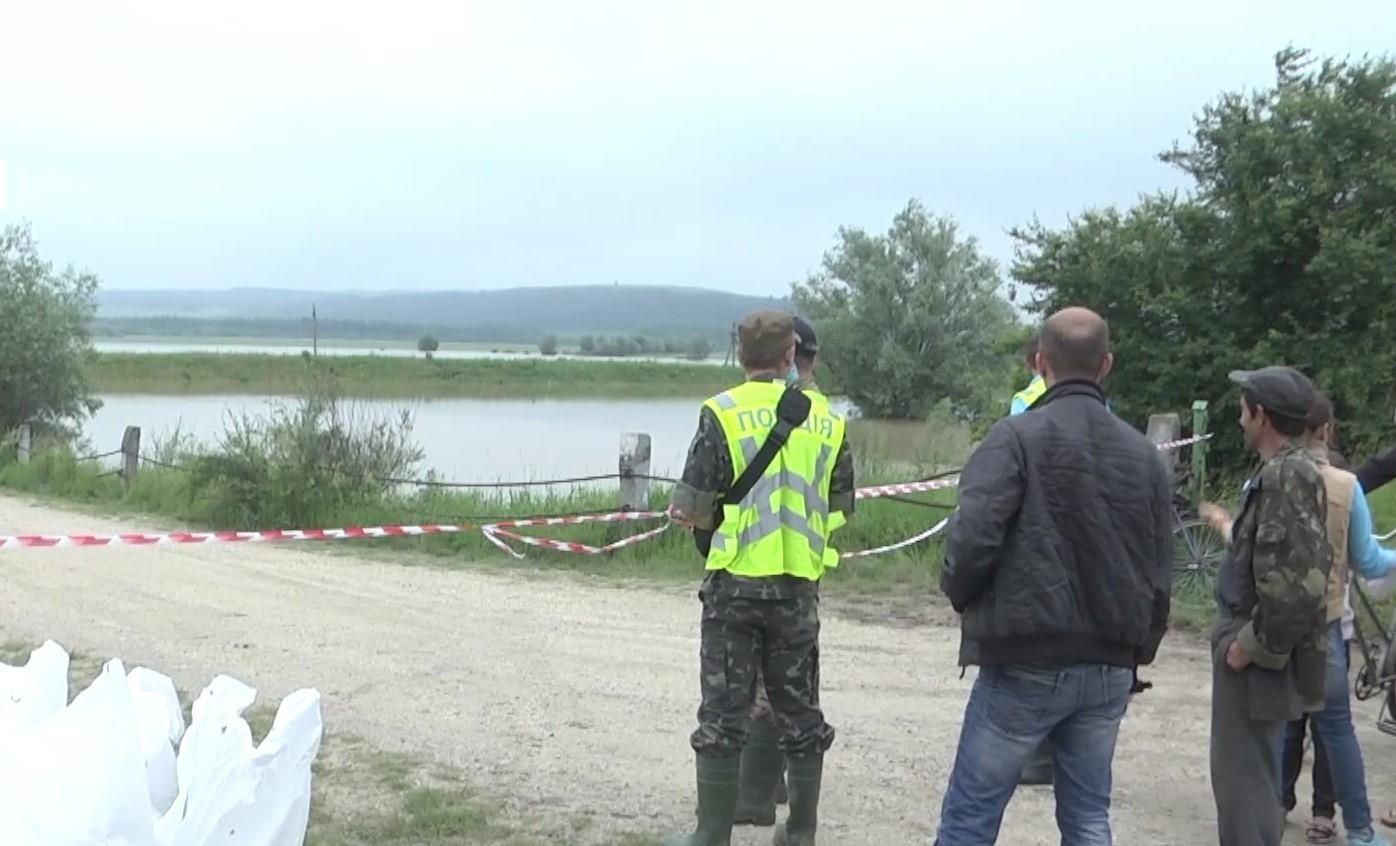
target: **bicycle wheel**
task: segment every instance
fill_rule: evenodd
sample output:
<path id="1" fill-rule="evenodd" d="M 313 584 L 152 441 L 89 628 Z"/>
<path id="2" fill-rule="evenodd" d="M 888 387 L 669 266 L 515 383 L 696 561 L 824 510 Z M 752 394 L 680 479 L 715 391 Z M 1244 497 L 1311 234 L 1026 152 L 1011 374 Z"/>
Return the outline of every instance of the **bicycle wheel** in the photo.
<path id="1" fill-rule="evenodd" d="M 1201 518 L 1185 518 L 1179 520 L 1174 529 L 1174 562 L 1173 571 L 1175 592 L 1202 594 L 1210 592 L 1214 585 L 1219 568 L 1226 551 L 1225 541 Z"/>

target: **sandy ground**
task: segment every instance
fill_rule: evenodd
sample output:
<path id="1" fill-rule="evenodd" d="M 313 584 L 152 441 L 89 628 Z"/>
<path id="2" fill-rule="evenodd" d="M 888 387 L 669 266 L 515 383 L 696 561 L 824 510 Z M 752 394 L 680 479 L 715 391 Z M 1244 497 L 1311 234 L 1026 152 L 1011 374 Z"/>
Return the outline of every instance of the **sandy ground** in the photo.
<path id="1" fill-rule="evenodd" d="M 687 825 L 693 805 L 693 772 L 688 742 L 697 702 L 697 603 L 692 589 L 637 589 L 528 573 L 451 571 L 326 555 L 305 546 L 224 546 L 0 551 L 0 626 L 15 637 L 55 639 L 66 647 L 152 666 L 195 691 L 221 671 L 240 677 L 274 699 L 305 685 L 322 691 L 328 731 L 352 732 L 384 749 L 417 753 L 460 768 L 477 784 L 509 796 L 524 811 L 592 818 L 585 840 L 618 830 L 663 830 Z M 835 846 L 930 843 L 970 682 L 955 666 L 956 630 L 942 625 L 880 624 L 826 607 L 822 650 L 825 711 L 840 733 L 827 761 L 819 841 Z M 1135 700 L 1126 719 L 1115 763 L 1115 833 L 1120 842 L 1190 845 L 1216 843 L 1207 758 L 1209 672 L 1205 648 L 1196 638 L 1169 636 L 1157 665 L 1143 673 L 1156 687 Z M 111 532 L 141 528 L 11 498 L 0 498 L 0 533 Z M 1050 792 L 1021 790 L 1008 809 L 1001 844 L 1057 844 Z M 1396 740 L 1375 732 L 1376 702 L 1357 706 L 1375 806 L 1396 802 L 1396 769 L 1386 765 Z M 769 843 L 770 829 L 740 829 L 734 844 Z M 1303 841 L 1298 815 L 1286 843 Z"/>

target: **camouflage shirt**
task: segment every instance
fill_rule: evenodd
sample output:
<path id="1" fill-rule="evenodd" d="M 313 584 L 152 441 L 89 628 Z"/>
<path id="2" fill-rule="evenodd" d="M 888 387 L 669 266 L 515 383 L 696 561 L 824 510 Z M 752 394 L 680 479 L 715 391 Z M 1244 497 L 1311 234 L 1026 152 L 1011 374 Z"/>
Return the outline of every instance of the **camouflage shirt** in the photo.
<path id="1" fill-rule="evenodd" d="M 711 530 L 715 527 L 720 498 L 735 481 L 734 470 L 726 438 L 716 415 L 705 405 L 700 412 L 698 428 L 689 449 L 681 479 L 674 489 L 671 506 L 698 529 Z M 835 460 L 830 487 L 830 508 L 851 516 L 854 512 L 855 494 L 854 466 L 852 452 L 846 435 Z M 762 381 L 773 377 L 758 375 L 752 381 Z"/>
<path id="2" fill-rule="evenodd" d="M 1248 481 L 1234 525 L 1229 552 L 1218 579 L 1218 601 L 1224 616 L 1220 628 L 1233 635 L 1257 669 L 1288 672 L 1304 705 L 1322 705 L 1327 646 L 1326 615 L 1327 582 L 1333 556 L 1326 532 L 1327 494 L 1319 467 L 1303 445 L 1294 441 L 1264 463 Z"/>

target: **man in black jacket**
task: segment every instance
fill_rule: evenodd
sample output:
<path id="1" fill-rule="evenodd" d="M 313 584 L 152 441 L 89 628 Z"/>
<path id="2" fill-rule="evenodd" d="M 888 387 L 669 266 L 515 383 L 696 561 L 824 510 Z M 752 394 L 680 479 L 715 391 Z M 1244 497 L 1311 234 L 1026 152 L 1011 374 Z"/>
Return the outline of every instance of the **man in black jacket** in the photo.
<path id="1" fill-rule="evenodd" d="M 1027 414 L 1006 418 L 995 425 L 961 472 L 959 505 L 950 523 L 940 587 L 962 618 L 961 664 L 981 667 L 966 708 L 956 759 L 944 800 L 937 842 L 940 846 L 982 846 L 996 842 L 1001 820 L 1026 760 L 1046 737 L 1055 747 L 1057 818 L 1064 844 L 1109 844 L 1113 751 L 1137 666 L 1152 662 L 1165 631 L 1170 602 L 1172 553 L 1171 493 L 1167 469 L 1149 440 L 1108 411 L 1100 385 L 1112 365 L 1106 321 L 1087 309 L 1069 308 L 1050 316 L 1042 330 L 1038 364 L 1050 387 Z"/>

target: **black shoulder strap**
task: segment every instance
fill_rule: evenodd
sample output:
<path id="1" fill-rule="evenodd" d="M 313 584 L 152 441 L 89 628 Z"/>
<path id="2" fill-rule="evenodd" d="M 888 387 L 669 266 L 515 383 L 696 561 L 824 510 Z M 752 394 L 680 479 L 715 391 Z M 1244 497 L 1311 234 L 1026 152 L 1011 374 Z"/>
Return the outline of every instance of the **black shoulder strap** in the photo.
<path id="1" fill-rule="evenodd" d="M 807 418 L 811 408 L 810 398 L 795 387 L 787 387 L 777 404 L 775 424 L 756 454 L 720 501 L 725 505 L 735 505 L 743 500 L 787 441 L 793 429 L 803 424 Z"/>
<path id="2" fill-rule="evenodd" d="M 777 404 L 776 423 L 752 460 L 721 499 L 721 505 L 739 504 L 747 495 L 788 439 L 793 429 L 803 424 L 807 418 L 811 408 L 811 402 L 808 396 L 796 388 L 787 387 Z M 694 541 L 699 553 L 706 558 L 709 553 L 713 531 L 694 528 Z M 719 507 L 715 515 L 715 525 L 721 525 L 723 513 Z"/>

